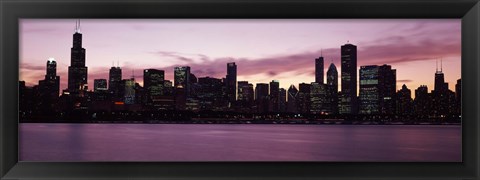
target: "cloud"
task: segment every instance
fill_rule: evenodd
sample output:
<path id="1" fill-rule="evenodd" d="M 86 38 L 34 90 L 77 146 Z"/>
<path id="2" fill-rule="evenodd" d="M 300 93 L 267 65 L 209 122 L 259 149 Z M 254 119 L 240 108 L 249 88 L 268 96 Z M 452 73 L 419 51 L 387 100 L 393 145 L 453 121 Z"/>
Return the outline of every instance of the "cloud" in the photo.
<path id="1" fill-rule="evenodd" d="M 409 83 L 414 81 L 409 79 L 404 79 L 402 80 L 397 80 L 397 83 Z"/>
<path id="2" fill-rule="evenodd" d="M 315 51 L 303 52 L 260 58 L 248 59 L 250 58 L 235 58 L 231 57 L 219 58 L 214 59 L 207 56 L 202 56 L 202 60 L 182 56 L 183 53 L 177 53 L 171 52 L 165 55 L 171 56 L 173 53 L 177 59 L 183 59 L 182 64 L 177 64 L 163 68 L 172 70 L 175 66 L 184 65 L 185 59 L 188 59 L 188 64 L 191 68 L 193 73 L 200 77 L 205 76 L 224 77 L 226 73 L 226 64 L 234 61 L 237 65 L 237 72 L 239 76 L 249 76 L 259 74 L 265 74 L 272 77 L 283 73 L 292 72 L 298 75 L 307 73 L 314 74 L 313 67 L 314 59 L 320 56 L 320 49 Z M 410 62 L 433 59 L 443 57 L 460 56 L 460 41 L 444 42 L 433 40 L 423 40 L 415 42 L 403 42 L 406 37 L 399 36 L 388 39 L 383 39 L 381 45 L 372 44 L 365 46 L 358 46 L 358 66 L 365 65 L 370 65 L 393 64 Z M 325 68 L 327 68 L 330 61 L 334 62 L 340 68 L 340 48 L 331 48 L 322 50 L 325 57 Z"/>
<path id="3" fill-rule="evenodd" d="M 21 70 L 22 69 L 24 71 L 44 71 L 46 70 L 46 66 L 44 65 L 42 65 L 44 66 L 35 64 L 29 63 L 20 63 L 19 65 Z"/>
<path id="4" fill-rule="evenodd" d="M 386 31 L 378 34 L 378 38 L 365 42 L 359 42 L 355 44 L 358 48 L 358 66 L 367 65 L 372 65 L 391 64 L 395 69 L 395 64 L 405 63 L 439 58 L 454 57 L 460 57 L 461 51 L 460 26 L 456 26 L 446 25 L 441 23 L 437 24 L 429 22 L 421 22 L 412 26 L 404 27 L 400 25 Z M 320 49 L 315 49 L 309 51 L 281 53 L 263 57 L 251 58 L 237 57 L 233 56 L 229 57 L 212 57 L 204 54 L 185 52 L 159 51 L 147 52 L 157 56 L 172 60 L 172 65 L 165 67 L 160 67 L 156 64 L 138 66 L 136 62 L 126 62 L 122 65 L 123 75 L 124 78 L 130 78 L 132 70 L 135 70 L 137 81 L 141 81 L 143 77 L 142 69 L 153 68 L 165 70 L 166 79 L 173 80 L 173 68 L 177 66 L 191 66 L 191 72 L 198 77 L 203 77 L 208 76 L 218 78 L 225 78 L 228 61 L 237 63 L 237 76 L 251 77 L 258 75 L 277 78 L 282 77 L 305 75 L 313 76 L 314 70 L 314 61 L 320 54 Z M 335 63 L 339 72 L 341 68 L 340 61 L 340 46 L 343 44 L 338 44 L 336 47 L 324 48 L 322 52 L 325 58 L 325 72 L 331 62 Z M 29 74 L 33 73 L 42 74 L 37 76 L 31 75 L 27 76 L 33 81 L 34 77 L 42 78 L 44 74 L 35 71 L 45 71 L 44 65 L 22 63 L 20 65 L 21 71 Z M 89 84 L 93 85 L 93 79 L 108 79 L 109 66 L 108 68 L 89 68 Z M 62 71 L 61 76 L 63 85 L 67 83 L 67 73 Z M 409 83 L 412 80 L 404 79 L 397 82 Z M 40 29 L 30 29 L 30 31 L 43 31 Z M 133 27 L 141 29 L 144 27 Z"/>
<path id="5" fill-rule="evenodd" d="M 278 73 L 273 71 L 270 71 L 266 73 L 271 77 L 273 77 L 277 75 Z"/>

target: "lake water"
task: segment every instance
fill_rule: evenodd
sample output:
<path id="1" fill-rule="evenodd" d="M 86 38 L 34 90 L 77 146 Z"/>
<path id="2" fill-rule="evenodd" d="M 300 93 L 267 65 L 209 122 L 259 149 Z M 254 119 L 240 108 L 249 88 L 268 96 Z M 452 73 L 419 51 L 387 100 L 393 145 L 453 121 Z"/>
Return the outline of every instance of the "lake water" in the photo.
<path id="1" fill-rule="evenodd" d="M 283 125 L 261 124 L 35 124 L 25 123 L 19 125 L 19 153 L 20 161 L 349 161 L 372 162 L 415 162 L 419 161 L 430 162 L 461 162 L 461 126 L 379 125 Z"/>

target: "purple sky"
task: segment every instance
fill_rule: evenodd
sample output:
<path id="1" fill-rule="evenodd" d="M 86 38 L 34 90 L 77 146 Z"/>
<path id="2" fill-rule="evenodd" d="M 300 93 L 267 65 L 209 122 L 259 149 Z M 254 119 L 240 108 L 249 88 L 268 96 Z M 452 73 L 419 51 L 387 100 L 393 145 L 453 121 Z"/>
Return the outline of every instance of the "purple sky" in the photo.
<path id="1" fill-rule="evenodd" d="M 176 19 L 146 20 L 81 19 L 81 31 L 83 35 L 83 46 L 86 50 L 86 63 L 88 67 L 89 88 L 93 89 L 93 79 L 103 78 L 108 80 L 108 71 L 114 62 L 118 61 L 123 71 L 123 78 L 130 78 L 134 70 L 137 82 L 142 83 L 142 70 L 146 68 L 156 68 L 165 70 L 166 78 L 173 81 L 173 67 L 189 65 L 197 77 L 209 76 L 219 78 L 226 77 L 226 62 L 236 62 L 238 69 L 238 81 L 246 80 L 254 84 L 274 80 L 280 80 L 280 86 L 287 89 L 291 84 L 308 83 L 314 81 L 314 59 L 320 56 L 321 49 L 325 58 L 325 73 L 331 61 L 335 64 L 340 75 L 340 46 L 348 42 L 358 46 L 358 66 L 390 64 L 397 72 L 397 90 L 404 84 L 413 91 L 420 85 L 427 85 L 430 91 L 433 87 L 436 60 L 442 58 L 444 77 L 453 91 L 455 83 L 461 76 L 461 19 L 425 20 L 375 20 L 371 19 L 357 20 L 320 19 L 316 20 L 201 20 Z M 66 89 L 68 68 L 70 64 L 70 52 L 76 19 L 20 19 L 20 80 L 26 81 L 27 85 L 34 85 L 45 76 L 45 65 L 48 58 L 53 57 L 58 62 L 57 72 L 61 77 L 61 88 Z"/>

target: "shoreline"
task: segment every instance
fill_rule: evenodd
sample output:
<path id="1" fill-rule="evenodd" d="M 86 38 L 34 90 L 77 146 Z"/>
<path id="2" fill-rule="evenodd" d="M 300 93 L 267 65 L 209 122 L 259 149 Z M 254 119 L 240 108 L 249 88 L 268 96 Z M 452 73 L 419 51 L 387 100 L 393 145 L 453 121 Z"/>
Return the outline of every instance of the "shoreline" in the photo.
<path id="1" fill-rule="evenodd" d="M 221 125 L 227 124 L 234 125 L 238 124 L 251 125 L 259 124 L 270 125 L 356 125 L 360 126 L 371 125 L 379 125 L 396 126 L 401 125 L 422 126 L 426 125 L 429 126 L 433 125 L 438 126 L 460 126 L 463 124 L 460 122 L 429 123 L 427 122 L 412 123 L 396 122 L 388 122 L 384 123 L 370 122 L 319 122 L 315 121 L 311 122 L 309 121 L 305 122 L 301 122 L 265 121 L 258 122 L 252 121 L 241 122 L 233 121 L 221 121 L 223 122 L 213 121 L 190 122 L 182 121 L 147 121 L 149 122 L 141 121 L 90 121 L 86 122 L 70 121 L 58 121 L 40 122 L 28 121 L 26 122 L 19 122 L 19 124 L 81 124 L 203 124 L 208 125 L 223 124 Z"/>

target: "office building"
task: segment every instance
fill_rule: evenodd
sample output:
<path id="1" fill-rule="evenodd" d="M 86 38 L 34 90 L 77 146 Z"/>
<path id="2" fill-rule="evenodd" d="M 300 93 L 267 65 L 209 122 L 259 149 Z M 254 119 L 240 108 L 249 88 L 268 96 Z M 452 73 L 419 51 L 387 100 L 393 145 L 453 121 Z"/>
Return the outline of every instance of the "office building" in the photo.
<path id="1" fill-rule="evenodd" d="M 279 81 L 275 80 L 272 80 L 269 84 L 270 91 L 269 92 L 269 98 L 270 96 L 269 103 L 269 112 L 278 112 L 279 110 Z"/>
<path id="2" fill-rule="evenodd" d="M 298 104 L 297 100 L 298 96 L 298 91 L 296 87 L 292 84 L 289 88 L 287 92 L 287 112 L 292 113 L 298 113 Z"/>
<path id="3" fill-rule="evenodd" d="M 359 102 L 360 114 L 394 114 L 396 110 L 396 70 L 391 68 L 391 66 L 387 65 L 378 66 L 376 65 L 369 66 L 362 66 L 360 69 L 360 83 Z"/>
<path id="4" fill-rule="evenodd" d="M 412 115 L 413 113 L 413 101 L 411 97 L 411 90 L 407 88 L 408 87 L 404 84 L 403 84 L 401 89 L 397 92 L 397 100 L 396 109 L 397 107 L 396 114 L 399 115 Z"/>
<path id="5" fill-rule="evenodd" d="M 379 67 L 375 65 L 371 66 L 362 66 L 360 69 L 360 81 L 359 100 L 360 104 L 359 105 L 359 114 L 380 114 L 379 100 L 380 101 L 379 87 L 380 89 L 379 80 Z"/>
<path id="6" fill-rule="evenodd" d="M 350 44 L 346 44 L 341 47 L 341 88 L 342 96 L 340 97 L 339 108 L 339 114 L 356 114 L 358 110 L 357 97 L 357 46 Z"/>
<path id="7" fill-rule="evenodd" d="M 143 79 L 144 83 L 145 99 L 145 103 L 148 105 L 153 106 L 157 106 L 156 104 L 160 103 L 160 100 L 165 93 L 164 91 L 165 89 L 164 83 L 165 79 L 164 80 L 165 75 L 163 70 L 151 69 L 145 69 Z"/>
<path id="8" fill-rule="evenodd" d="M 237 67 L 234 62 L 230 62 L 232 63 L 227 63 L 227 67 L 226 84 L 226 90 L 227 98 L 230 104 L 234 104 L 236 100 L 237 86 Z"/>
<path id="9" fill-rule="evenodd" d="M 327 85 L 325 84 L 317 83 L 315 82 L 310 84 L 310 106 L 309 110 L 311 114 L 329 114 L 331 113 L 329 101 L 328 103 L 327 98 Z"/>
<path id="10" fill-rule="evenodd" d="M 297 109 L 299 113 L 308 114 L 310 113 L 310 102 L 311 84 L 301 83 L 299 85 L 299 89 L 297 97 L 297 104 L 298 102 L 297 108 L 299 109 Z"/>
<path id="11" fill-rule="evenodd" d="M 109 71 L 109 84 L 108 89 L 114 98 L 118 100 L 123 98 L 123 95 L 120 93 L 122 92 L 124 87 L 121 86 L 122 76 L 122 69 L 119 67 L 111 67 Z"/>
<path id="12" fill-rule="evenodd" d="M 420 117 L 428 117 L 431 113 L 431 96 L 428 92 L 428 88 L 426 85 L 422 85 L 415 90 L 414 109 L 415 115 L 419 116 Z"/>
<path id="13" fill-rule="evenodd" d="M 335 65 L 332 63 L 331 63 L 328 69 L 327 74 L 327 99 L 329 100 L 330 106 L 330 110 L 332 114 L 337 114 L 338 112 L 338 72 Z"/>
<path id="14" fill-rule="evenodd" d="M 260 113 L 267 113 L 269 108 L 268 106 L 269 104 L 269 84 L 263 83 L 257 83 L 255 89 L 255 100 L 257 108 L 257 112 Z"/>
<path id="15" fill-rule="evenodd" d="M 73 35 L 73 45 L 71 49 L 71 60 L 70 65 L 68 68 L 68 92 L 74 95 L 79 95 L 80 91 L 86 90 L 88 79 L 87 70 L 88 72 L 88 67 L 86 67 L 86 61 L 85 57 L 86 51 L 82 46 L 82 35 L 80 32 L 80 21 L 78 21 L 75 28 L 75 32 Z"/>
<path id="16" fill-rule="evenodd" d="M 315 59 L 315 82 L 320 84 L 324 84 L 324 58 L 323 56 L 319 56 L 321 57 Z"/>
<path id="17" fill-rule="evenodd" d="M 46 74 L 44 78 L 44 79 L 39 81 L 38 89 L 39 103 L 37 108 L 39 108 L 43 113 L 47 113 L 53 111 L 55 108 L 59 98 L 60 86 L 60 78 L 56 73 L 56 69 L 57 65 L 55 60 L 53 59 L 49 59 L 46 64 Z"/>
<path id="18" fill-rule="evenodd" d="M 105 91 L 107 91 L 108 90 L 107 85 L 107 80 L 105 79 L 94 79 L 94 92 Z"/>
<path id="19" fill-rule="evenodd" d="M 237 100 L 240 111 L 245 112 L 249 112 L 249 111 L 252 107 L 254 104 L 254 92 L 253 85 L 254 84 L 248 83 L 248 81 L 238 81 L 238 98 Z"/>

